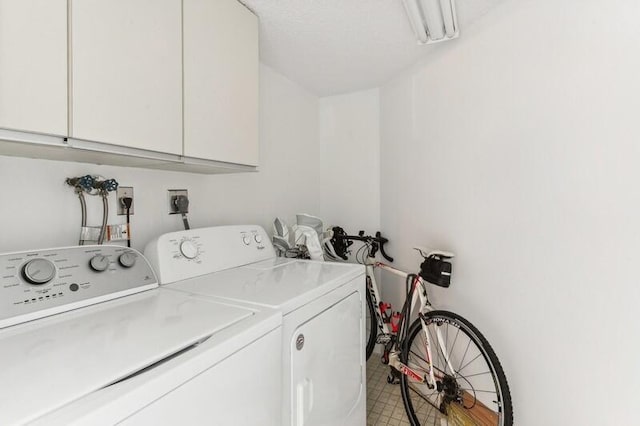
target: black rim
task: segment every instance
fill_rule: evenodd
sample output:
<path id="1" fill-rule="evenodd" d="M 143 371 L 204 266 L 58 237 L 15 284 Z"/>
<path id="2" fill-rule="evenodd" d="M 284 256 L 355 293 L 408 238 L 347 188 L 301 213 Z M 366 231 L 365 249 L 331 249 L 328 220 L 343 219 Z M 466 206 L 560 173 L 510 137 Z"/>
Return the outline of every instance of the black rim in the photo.
<path id="1" fill-rule="evenodd" d="M 462 421 L 472 421 L 480 424 L 503 425 L 511 425 L 510 397 L 505 411 L 505 393 L 508 397 L 508 388 L 501 367 L 488 343 L 472 325 L 455 314 L 435 311 L 426 315 L 425 319 L 432 350 L 433 366 L 437 384 L 435 388 L 429 390 L 428 385 L 412 381 L 405 376 L 402 377 L 402 390 L 405 407 L 413 425 L 466 424 Z M 428 375 L 429 362 L 426 352 L 425 338 L 420 322 L 416 321 L 412 326 L 403 351 L 403 362 L 422 374 Z M 442 345 L 435 343 L 439 341 L 437 330 L 439 330 Z"/>
<path id="2" fill-rule="evenodd" d="M 377 321 L 374 310 L 373 303 L 370 296 L 368 288 L 370 284 L 369 283 L 369 279 L 367 276 L 367 287 L 366 300 L 367 306 L 366 313 L 366 334 L 367 338 L 366 347 L 366 359 L 368 360 L 373 352 L 377 336 Z"/>

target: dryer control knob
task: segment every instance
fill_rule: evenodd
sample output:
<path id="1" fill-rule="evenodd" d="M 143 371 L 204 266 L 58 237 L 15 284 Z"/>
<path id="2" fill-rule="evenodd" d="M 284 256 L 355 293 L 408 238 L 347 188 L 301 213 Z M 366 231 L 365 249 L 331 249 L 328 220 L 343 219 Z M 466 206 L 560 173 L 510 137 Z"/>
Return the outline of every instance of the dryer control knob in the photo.
<path id="1" fill-rule="evenodd" d="M 256 234 L 255 233 L 254 238 L 256 242 L 256 243 L 260 244 L 262 241 L 263 240 L 261 235 L 260 234 Z"/>
<path id="2" fill-rule="evenodd" d="M 56 271 L 54 264 L 49 260 L 40 258 L 36 258 L 26 263 L 22 270 L 23 276 L 29 283 L 36 285 L 42 285 L 47 283 L 55 277 Z"/>
<path id="3" fill-rule="evenodd" d="M 183 256 L 188 259 L 194 259 L 199 253 L 198 254 L 198 249 L 194 242 L 190 240 L 185 240 L 181 242 L 180 247 L 180 251 Z"/>
<path id="4" fill-rule="evenodd" d="M 134 253 L 130 252 L 125 252 L 119 256 L 119 261 L 120 265 L 126 268 L 130 268 L 134 266 L 136 262 L 137 258 L 137 257 Z"/>
<path id="5" fill-rule="evenodd" d="M 249 245 L 251 243 L 251 239 L 250 238 L 248 235 L 244 235 L 242 239 L 242 240 L 245 245 Z"/>
<path id="6" fill-rule="evenodd" d="M 101 272 L 106 271 L 109 265 L 109 260 L 107 256 L 101 255 L 98 254 L 91 258 L 89 264 L 91 268 L 92 269 L 97 272 Z"/>

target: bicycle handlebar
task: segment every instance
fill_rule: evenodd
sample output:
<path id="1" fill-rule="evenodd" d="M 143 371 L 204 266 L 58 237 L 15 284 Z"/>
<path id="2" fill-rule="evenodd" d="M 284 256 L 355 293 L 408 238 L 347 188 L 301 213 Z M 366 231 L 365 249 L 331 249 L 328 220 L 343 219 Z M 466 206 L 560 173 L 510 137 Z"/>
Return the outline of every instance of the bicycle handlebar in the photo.
<path id="1" fill-rule="evenodd" d="M 386 238 L 382 237 L 380 231 L 376 232 L 376 237 L 368 236 L 364 235 L 364 231 L 360 231 L 359 235 L 341 235 L 335 234 L 334 238 L 342 240 L 346 240 L 359 241 L 367 243 L 372 243 L 376 244 L 371 251 L 372 251 L 371 256 L 373 257 L 378 249 L 379 248 L 381 254 L 387 261 L 392 262 L 394 261 L 394 258 L 386 254 L 384 250 L 384 244 L 390 241 Z"/>
<path id="2" fill-rule="evenodd" d="M 379 246 L 381 254 L 387 261 L 392 262 L 394 261 L 394 257 L 388 256 L 384 250 L 384 244 L 389 240 L 383 237 L 382 237 L 380 231 L 376 232 L 376 236 L 380 241 L 380 246 Z"/>

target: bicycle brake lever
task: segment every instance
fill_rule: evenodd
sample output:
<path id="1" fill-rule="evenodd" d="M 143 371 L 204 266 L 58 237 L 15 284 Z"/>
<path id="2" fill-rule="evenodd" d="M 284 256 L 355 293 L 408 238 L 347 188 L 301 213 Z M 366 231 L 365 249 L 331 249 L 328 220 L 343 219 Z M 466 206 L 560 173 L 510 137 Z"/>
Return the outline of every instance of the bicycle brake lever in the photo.
<path id="1" fill-rule="evenodd" d="M 384 249 L 384 244 L 388 242 L 388 239 L 381 236 L 381 235 L 380 231 L 376 232 L 376 238 L 378 238 L 380 242 L 379 245 L 380 252 L 381 254 L 387 261 L 392 262 L 394 261 L 394 258 L 386 254 L 385 250 Z"/>

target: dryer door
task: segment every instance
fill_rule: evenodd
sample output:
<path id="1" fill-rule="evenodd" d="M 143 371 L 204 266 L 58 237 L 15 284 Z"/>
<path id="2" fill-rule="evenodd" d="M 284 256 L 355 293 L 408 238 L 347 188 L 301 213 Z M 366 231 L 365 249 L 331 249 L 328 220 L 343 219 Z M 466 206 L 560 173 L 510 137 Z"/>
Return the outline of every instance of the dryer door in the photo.
<path id="1" fill-rule="evenodd" d="M 348 420 L 364 395 L 364 381 L 362 365 L 364 361 L 362 329 L 362 304 L 360 293 L 354 292 L 300 326 L 293 335 L 291 345 L 293 408 L 292 424 L 299 426 L 341 425 L 354 423 Z"/>

